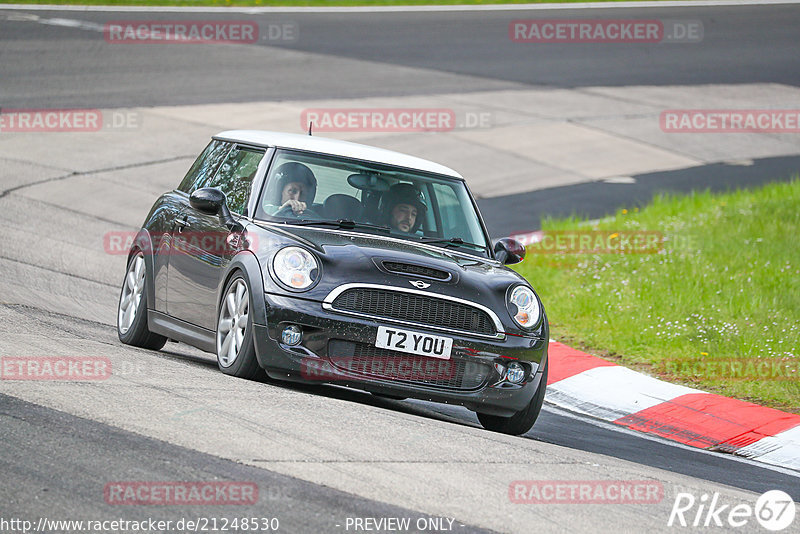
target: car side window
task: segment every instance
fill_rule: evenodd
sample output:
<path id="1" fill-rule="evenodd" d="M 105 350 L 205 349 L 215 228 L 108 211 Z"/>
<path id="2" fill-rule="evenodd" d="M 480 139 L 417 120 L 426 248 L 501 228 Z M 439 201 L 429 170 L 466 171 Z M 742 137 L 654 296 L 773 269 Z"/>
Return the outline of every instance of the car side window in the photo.
<path id="1" fill-rule="evenodd" d="M 456 229 L 464 225 L 461 206 L 455 193 L 451 187 L 435 184 L 436 195 L 439 208 L 445 229 L 451 232 Z"/>
<path id="2" fill-rule="evenodd" d="M 266 151 L 262 149 L 237 146 L 232 149 L 214 177 L 206 187 L 216 187 L 226 194 L 228 207 L 233 213 L 245 214 L 251 190 L 252 182 L 261 161 Z"/>
<path id="3" fill-rule="evenodd" d="M 213 176 L 220 164 L 227 154 L 231 147 L 232 143 L 213 139 L 196 160 L 180 184 L 177 189 L 188 194 L 190 194 L 199 188 L 206 187 L 208 182 Z"/>
<path id="4" fill-rule="evenodd" d="M 458 193 L 451 185 L 437 183 L 433 186 L 442 222 L 442 228 L 443 236 L 447 238 L 458 237 L 473 243 L 481 243 L 484 239 L 477 218 L 466 219 L 463 206 L 468 205 L 470 201 L 464 189 L 459 189 Z"/>

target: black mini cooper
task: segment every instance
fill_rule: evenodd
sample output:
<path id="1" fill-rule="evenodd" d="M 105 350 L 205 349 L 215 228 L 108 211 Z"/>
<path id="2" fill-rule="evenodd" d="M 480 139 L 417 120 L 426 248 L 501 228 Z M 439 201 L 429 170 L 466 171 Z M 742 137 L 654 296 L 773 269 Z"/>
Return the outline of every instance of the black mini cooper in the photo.
<path id="1" fill-rule="evenodd" d="M 462 405 L 475 412 L 485 429 L 519 435 L 529 431 L 541 410 L 547 379 L 548 324 L 541 302 L 526 280 L 504 265 L 522 261 L 525 249 L 516 241 L 501 238 L 493 247 L 465 180 L 453 170 L 428 161 L 372 147 L 317 137 L 258 131 L 226 131 L 214 137 L 189 170 L 178 188 L 158 198 L 131 245 L 118 310 L 118 336 L 123 343 L 158 350 L 169 338 L 215 353 L 222 373 L 250 379 L 264 372 L 274 379 L 337 384 L 392 398 L 412 398 Z"/>

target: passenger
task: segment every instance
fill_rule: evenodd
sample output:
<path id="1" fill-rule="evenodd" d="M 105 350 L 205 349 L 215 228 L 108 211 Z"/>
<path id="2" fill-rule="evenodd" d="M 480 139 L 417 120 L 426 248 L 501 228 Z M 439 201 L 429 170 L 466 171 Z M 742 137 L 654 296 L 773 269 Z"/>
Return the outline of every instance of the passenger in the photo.
<path id="1" fill-rule="evenodd" d="M 408 183 L 400 183 L 392 186 L 384 195 L 382 199 L 382 211 L 385 223 L 393 230 L 408 234 L 415 233 L 420 226 L 427 208 L 421 192 L 414 186 Z"/>

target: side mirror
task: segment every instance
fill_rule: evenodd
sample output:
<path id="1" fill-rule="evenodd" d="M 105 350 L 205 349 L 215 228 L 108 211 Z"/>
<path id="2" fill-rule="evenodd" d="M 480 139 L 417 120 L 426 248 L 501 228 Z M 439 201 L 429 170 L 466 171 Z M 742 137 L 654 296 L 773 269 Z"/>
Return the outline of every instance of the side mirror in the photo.
<path id="1" fill-rule="evenodd" d="M 226 226 L 232 229 L 240 225 L 232 216 L 226 203 L 226 196 L 222 191 L 216 188 L 202 188 L 194 191 L 190 196 L 190 205 L 194 208 L 203 213 L 211 215 L 219 215 L 221 222 Z"/>
<path id="2" fill-rule="evenodd" d="M 190 203 L 192 207 L 203 213 L 212 215 L 219 213 L 222 206 L 225 206 L 226 198 L 224 193 L 218 189 L 214 188 L 202 188 L 194 191 L 190 196 Z"/>
<path id="3" fill-rule="evenodd" d="M 515 264 L 520 262 L 524 259 L 526 252 L 525 247 L 519 242 L 510 238 L 502 238 L 497 241 L 494 246 L 494 253 L 497 260 L 506 265 Z"/>

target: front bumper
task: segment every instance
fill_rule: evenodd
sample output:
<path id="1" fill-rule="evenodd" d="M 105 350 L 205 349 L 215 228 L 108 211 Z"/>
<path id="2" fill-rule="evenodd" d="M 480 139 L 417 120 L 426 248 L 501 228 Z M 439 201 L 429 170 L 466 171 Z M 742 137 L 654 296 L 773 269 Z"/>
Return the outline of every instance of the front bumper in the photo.
<path id="1" fill-rule="evenodd" d="M 254 338 L 258 362 L 272 378 L 309 383 L 328 383 L 346 386 L 386 395 L 461 405 L 471 410 L 492 415 L 507 416 L 526 408 L 542 383 L 542 373 L 547 356 L 547 337 L 525 337 L 508 334 L 501 341 L 446 334 L 454 340 L 450 360 L 440 360 L 374 348 L 378 326 L 394 326 L 408 330 L 438 335 L 443 333 L 405 325 L 401 322 L 377 320 L 351 316 L 324 309 L 321 302 L 281 295 L 265 294 L 267 325 L 254 324 Z M 522 384 L 513 384 L 501 378 L 506 365 L 515 360 L 523 364 L 527 371 Z M 290 346 L 280 342 L 280 333 L 286 324 L 300 325 L 303 330 L 303 339 L 299 345 Z"/>

